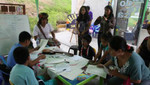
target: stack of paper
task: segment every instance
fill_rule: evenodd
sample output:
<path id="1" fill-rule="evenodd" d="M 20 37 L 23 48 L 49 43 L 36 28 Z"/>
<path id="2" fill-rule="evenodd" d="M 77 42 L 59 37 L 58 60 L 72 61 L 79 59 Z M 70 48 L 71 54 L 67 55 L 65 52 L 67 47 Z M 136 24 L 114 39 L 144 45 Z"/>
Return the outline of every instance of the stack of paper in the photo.
<path id="1" fill-rule="evenodd" d="M 88 65 L 87 70 L 86 68 L 86 73 L 89 73 L 94 74 L 100 76 L 104 78 L 106 78 L 107 73 L 105 72 L 103 68 L 99 68 L 95 65 Z"/>

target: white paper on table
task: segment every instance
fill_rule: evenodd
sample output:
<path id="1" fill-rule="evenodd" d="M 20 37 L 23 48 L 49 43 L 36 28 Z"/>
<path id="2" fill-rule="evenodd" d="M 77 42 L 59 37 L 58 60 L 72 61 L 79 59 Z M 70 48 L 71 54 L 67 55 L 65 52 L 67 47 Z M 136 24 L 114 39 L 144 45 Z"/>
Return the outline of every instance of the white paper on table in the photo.
<path id="1" fill-rule="evenodd" d="M 58 73 L 58 74 L 62 72 L 66 72 L 64 71 L 68 72 L 71 71 L 70 65 L 67 63 L 58 63 L 60 64 L 56 64 L 55 69 L 56 73 Z"/>
<path id="2" fill-rule="evenodd" d="M 39 46 L 40 46 L 39 50 L 36 52 L 42 52 L 43 48 L 44 49 L 48 42 L 49 41 L 45 39 L 41 39 Z"/>
<path id="3" fill-rule="evenodd" d="M 84 71 L 81 69 L 75 69 L 73 70 L 69 71 L 71 72 L 63 72 L 59 74 L 66 78 L 72 80 L 73 80 Z"/>
<path id="4" fill-rule="evenodd" d="M 109 74 L 109 72 L 108 68 L 103 65 L 103 67 L 106 73 Z"/>
<path id="5" fill-rule="evenodd" d="M 50 63 L 48 64 L 52 63 L 51 64 L 57 63 L 61 63 L 65 61 L 64 58 L 52 58 L 46 57 L 46 62 L 44 63 Z"/>
<path id="6" fill-rule="evenodd" d="M 30 58 L 31 60 L 35 60 L 38 56 L 38 53 L 34 52 L 32 53 L 30 53 Z"/>
<path id="7" fill-rule="evenodd" d="M 72 60 L 76 60 L 76 61 L 81 59 L 82 57 L 77 55 L 73 55 L 75 56 L 71 57 Z"/>
<path id="8" fill-rule="evenodd" d="M 88 64 L 89 60 L 84 58 L 79 59 L 81 60 L 75 61 L 70 61 L 70 63 L 69 63 L 72 68 L 82 68 Z"/>
<path id="9" fill-rule="evenodd" d="M 44 64 L 45 67 L 51 70 L 55 71 L 55 65 L 53 64 Z"/>
<path id="10" fill-rule="evenodd" d="M 106 78 L 107 73 L 105 72 L 103 68 L 99 68 L 95 65 L 88 65 L 87 70 L 86 68 L 86 73 L 89 73 L 97 75 L 101 77 Z"/>

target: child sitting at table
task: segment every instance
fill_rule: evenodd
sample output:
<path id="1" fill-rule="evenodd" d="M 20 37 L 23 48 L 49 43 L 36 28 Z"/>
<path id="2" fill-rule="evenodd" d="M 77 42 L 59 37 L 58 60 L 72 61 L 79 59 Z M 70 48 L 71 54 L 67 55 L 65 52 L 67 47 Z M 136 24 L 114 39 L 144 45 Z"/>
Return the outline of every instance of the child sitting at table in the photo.
<path id="1" fill-rule="evenodd" d="M 10 73 L 10 78 L 9 80 L 15 85 L 39 85 L 37 79 L 36 79 L 33 71 L 29 66 L 28 68 L 30 58 L 28 49 L 24 47 L 19 47 L 15 49 L 14 52 L 14 58 L 17 64 L 13 67 Z"/>
<path id="2" fill-rule="evenodd" d="M 111 57 L 109 54 L 108 48 L 109 50 L 108 45 L 109 40 L 112 36 L 113 35 L 103 34 L 102 35 L 100 39 L 101 39 L 100 47 L 97 54 L 96 55 L 94 61 L 96 64 L 98 58 L 98 63 L 102 63 L 103 64 L 107 62 Z M 103 55 L 101 58 L 100 56 L 102 53 L 103 50 Z"/>
<path id="3" fill-rule="evenodd" d="M 90 35 L 86 34 L 88 35 L 84 35 L 82 39 L 82 45 L 79 55 L 89 60 L 92 60 L 95 55 L 94 49 L 89 45 L 92 39 Z"/>

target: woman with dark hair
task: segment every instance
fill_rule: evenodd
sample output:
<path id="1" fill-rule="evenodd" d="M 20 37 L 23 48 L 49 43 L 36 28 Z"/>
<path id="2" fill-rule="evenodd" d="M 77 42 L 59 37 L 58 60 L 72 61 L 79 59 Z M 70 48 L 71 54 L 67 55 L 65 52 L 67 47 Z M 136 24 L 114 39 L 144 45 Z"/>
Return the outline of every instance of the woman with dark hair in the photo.
<path id="1" fill-rule="evenodd" d="M 112 38 L 109 43 L 109 52 L 111 56 L 113 56 L 111 60 L 109 60 L 106 64 L 105 62 L 104 66 L 109 68 L 109 74 L 115 76 L 113 77 L 108 81 L 108 85 L 122 85 L 124 83 L 124 85 L 128 85 L 126 84 L 125 84 L 127 81 L 130 82 L 134 83 L 134 85 L 150 85 L 150 71 L 145 64 L 143 60 L 137 53 L 133 52 L 133 47 L 128 46 L 124 38 L 123 38 L 119 36 L 116 36 L 112 37 Z M 98 66 L 102 66 L 100 63 Z M 111 66 L 114 65 L 116 66 Z"/>
<path id="2" fill-rule="evenodd" d="M 38 15 L 39 19 L 39 20 L 37 24 L 34 28 L 34 29 L 33 33 L 34 37 L 35 40 L 48 39 L 49 40 L 48 45 L 51 46 L 59 46 L 60 44 L 55 37 L 55 33 L 53 31 L 53 26 L 52 28 L 51 24 L 48 23 L 48 14 L 46 13 L 41 13 Z M 52 35 L 52 39 L 51 36 L 49 34 L 50 32 Z"/>
<path id="3" fill-rule="evenodd" d="M 146 66 L 149 67 L 150 63 L 150 36 L 147 36 L 143 41 L 139 47 L 137 51 L 138 54 L 142 57 L 145 62 Z M 150 24 L 148 24 L 147 29 L 148 34 L 150 35 Z"/>
<path id="4" fill-rule="evenodd" d="M 87 10 L 86 6 L 83 6 L 80 8 L 79 15 L 77 18 L 77 21 L 76 26 L 78 33 L 78 40 L 79 50 L 80 50 L 82 46 L 81 39 L 82 41 L 82 36 L 83 36 L 89 33 L 90 23 L 90 17 Z"/>
<path id="5" fill-rule="evenodd" d="M 111 6 L 109 5 L 108 4 L 105 8 L 105 11 L 104 16 L 99 16 L 94 23 L 94 25 L 96 25 L 100 24 L 101 26 L 99 31 L 97 41 L 98 39 L 98 48 L 100 48 L 100 41 L 101 43 L 100 39 L 101 35 L 105 33 L 110 34 L 111 33 L 111 29 L 113 29 L 115 24 L 115 18 L 114 20 L 113 10 Z"/>

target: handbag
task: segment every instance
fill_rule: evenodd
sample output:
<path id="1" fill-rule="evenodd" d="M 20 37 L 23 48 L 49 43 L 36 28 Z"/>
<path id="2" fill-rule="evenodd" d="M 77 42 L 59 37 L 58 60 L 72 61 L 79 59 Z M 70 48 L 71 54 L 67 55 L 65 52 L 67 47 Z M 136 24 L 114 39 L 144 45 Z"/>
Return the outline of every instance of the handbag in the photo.
<path id="1" fill-rule="evenodd" d="M 60 46 L 60 42 L 59 41 L 55 39 L 55 40 L 52 38 L 50 38 L 48 39 L 45 35 L 42 29 L 41 28 L 41 27 L 38 23 L 38 27 L 43 35 L 46 40 L 47 38 L 48 42 L 47 45 L 52 46 L 58 46 L 59 47 Z"/>

